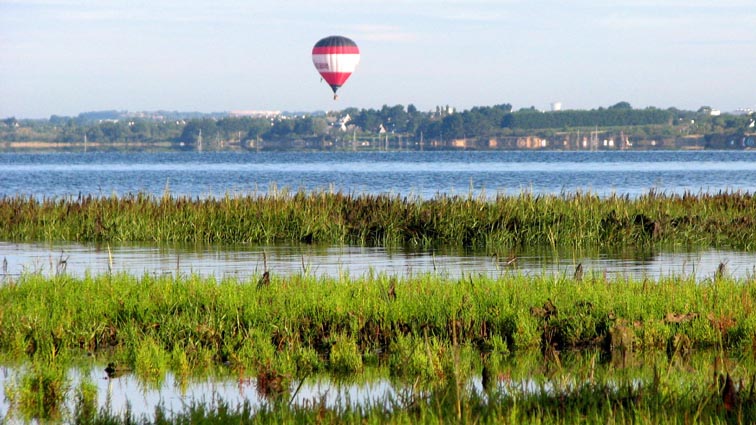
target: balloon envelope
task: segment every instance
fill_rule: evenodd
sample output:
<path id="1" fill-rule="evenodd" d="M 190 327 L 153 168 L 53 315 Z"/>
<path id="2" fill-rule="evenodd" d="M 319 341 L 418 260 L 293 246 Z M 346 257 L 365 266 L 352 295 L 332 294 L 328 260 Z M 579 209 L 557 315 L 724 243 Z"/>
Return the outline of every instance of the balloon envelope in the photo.
<path id="1" fill-rule="evenodd" d="M 345 83 L 355 69 L 360 59 L 360 54 L 359 49 L 355 42 L 348 38 L 341 36 L 329 36 L 318 41 L 313 48 L 312 53 L 312 58 L 314 66 L 323 78 L 331 87 L 334 93 Z"/>

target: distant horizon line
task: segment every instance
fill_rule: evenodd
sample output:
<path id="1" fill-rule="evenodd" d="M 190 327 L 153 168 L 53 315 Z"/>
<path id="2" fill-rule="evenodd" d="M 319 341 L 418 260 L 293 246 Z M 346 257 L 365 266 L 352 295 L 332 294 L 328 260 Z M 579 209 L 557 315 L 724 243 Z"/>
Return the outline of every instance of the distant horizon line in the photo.
<path id="1" fill-rule="evenodd" d="M 75 115 L 57 114 L 52 114 L 46 117 L 18 117 L 14 115 L 0 117 L 1 120 L 11 119 L 22 120 L 49 120 L 53 118 L 76 118 L 88 115 L 107 114 L 117 114 L 122 117 L 141 118 L 151 118 L 138 115 L 150 115 L 169 114 L 190 117 L 211 117 L 215 116 L 248 117 L 254 116 L 258 117 L 304 115 L 317 115 L 343 111 L 347 109 L 370 110 L 380 110 L 380 108 L 368 108 L 346 107 L 339 109 L 325 110 L 321 109 L 313 110 L 272 110 L 238 109 L 205 112 L 194 110 L 164 109 L 148 109 L 140 110 L 118 109 L 106 109 L 82 111 Z M 717 108 L 713 108 L 707 105 L 703 105 L 697 109 L 687 109 L 674 106 L 664 107 L 649 106 L 637 108 L 631 105 L 632 109 L 640 110 L 647 109 L 660 109 L 664 110 L 673 109 L 684 111 L 696 112 L 704 108 L 715 114 L 742 115 L 749 115 L 754 114 L 756 110 L 749 107 L 743 107 L 728 111 L 723 111 Z M 579 108 L 538 109 L 533 106 L 517 108 L 512 107 L 512 111 L 535 109 L 540 112 L 586 111 L 602 109 L 607 109 L 625 102 L 621 101 L 613 105 L 605 106 L 598 106 L 591 109 Z M 465 109 L 460 109 L 447 105 L 436 105 L 436 108 L 449 108 L 455 112 L 463 112 L 478 107 L 491 107 L 508 103 L 491 105 L 478 105 Z M 405 108 L 414 104 L 382 105 L 391 107 L 399 105 Z M 421 112 L 434 112 L 432 109 Z"/>

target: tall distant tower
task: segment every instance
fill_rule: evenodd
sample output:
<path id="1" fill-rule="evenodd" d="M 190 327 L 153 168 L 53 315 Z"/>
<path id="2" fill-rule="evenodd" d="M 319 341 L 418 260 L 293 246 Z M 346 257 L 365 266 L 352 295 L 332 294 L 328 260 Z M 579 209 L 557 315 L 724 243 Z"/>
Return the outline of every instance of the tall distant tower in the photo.
<path id="1" fill-rule="evenodd" d="M 550 104 L 551 110 L 552 112 L 557 111 L 561 111 L 562 109 L 562 104 L 560 101 L 556 101 L 551 103 Z"/>

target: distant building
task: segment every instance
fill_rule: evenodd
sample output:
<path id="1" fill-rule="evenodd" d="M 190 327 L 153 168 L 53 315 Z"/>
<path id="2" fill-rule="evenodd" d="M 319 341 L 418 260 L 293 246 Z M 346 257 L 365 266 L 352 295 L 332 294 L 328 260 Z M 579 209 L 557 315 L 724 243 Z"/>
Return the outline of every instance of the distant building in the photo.
<path id="1" fill-rule="evenodd" d="M 468 146 L 468 141 L 465 137 L 460 139 L 453 139 L 451 142 L 451 147 L 458 148 L 467 148 Z"/>
<path id="2" fill-rule="evenodd" d="M 347 129 L 347 124 L 350 120 L 351 122 L 351 116 L 348 114 L 347 114 L 339 120 L 339 126 L 341 131 L 345 132 Z"/>
<path id="3" fill-rule="evenodd" d="M 544 139 L 534 136 L 518 137 L 516 143 L 517 148 L 522 149 L 539 149 L 548 147 L 548 140 Z"/>
<path id="4" fill-rule="evenodd" d="M 754 112 L 752 109 L 748 108 L 740 108 L 733 111 L 734 116 L 735 115 L 750 115 L 754 113 Z"/>
<path id="5" fill-rule="evenodd" d="M 259 110 L 237 110 L 235 111 L 230 111 L 229 115 L 233 117 L 252 117 L 267 118 L 276 117 L 281 115 L 281 111 L 277 111 L 269 110 L 271 111 Z"/>
<path id="6" fill-rule="evenodd" d="M 560 102 L 556 101 L 558 102 L 552 102 L 550 105 L 552 113 L 553 112 L 562 110 L 562 102 Z"/>

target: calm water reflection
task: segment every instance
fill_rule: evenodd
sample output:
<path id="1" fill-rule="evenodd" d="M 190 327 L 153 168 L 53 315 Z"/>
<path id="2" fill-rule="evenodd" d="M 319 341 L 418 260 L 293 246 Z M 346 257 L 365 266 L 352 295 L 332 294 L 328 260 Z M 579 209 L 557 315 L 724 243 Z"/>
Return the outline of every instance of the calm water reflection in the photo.
<path id="1" fill-rule="evenodd" d="M 210 409 L 221 401 L 233 408 L 246 402 L 254 411 L 272 402 L 257 391 L 255 378 L 237 376 L 227 369 L 215 371 L 208 376 L 181 378 L 168 372 L 158 382 L 141 380 L 135 374 L 127 374 L 110 380 L 104 371 L 104 365 L 92 360 L 88 366 L 70 369 L 68 374 L 70 389 L 66 401 L 67 411 L 74 411 L 76 389 L 85 376 L 97 387 L 98 408 L 105 408 L 115 414 L 123 414 L 128 406 L 135 418 L 152 417 L 157 407 L 161 407 L 169 414 L 183 411 L 193 403 L 201 403 Z M 719 354 L 716 350 L 695 351 L 684 358 L 678 357 L 669 360 L 665 352 L 637 353 L 626 359 L 627 364 L 602 356 L 596 351 L 563 351 L 561 367 L 555 369 L 545 362 L 539 351 L 522 353 L 502 360 L 501 369 L 495 381 L 496 388 L 504 393 L 523 394 L 548 393 L 558 388 L 575 388 L 587 382 L 589 371 L 595 369 L 595 375 L 607 383 L 632 381 L 640 385 L 652 381 L 655 368 L 674 371 L 674 382 L 700 382 L 711 377 Z M 392 378 L 388 368 L 378 366 L 360 374 L 338 378 L 323 374 L 307 378 L 301 382 L 295 379 L 290 383 L 291 403 L 297 406 L 314 406 L 322 402 L 329 408 L 339 408 L 383 404 L 424 388 L 422 382 L 419 387 L 412 377 Z M 17 385 L 26 370 L 24 366 L 6 366 L 0 366 L 0 390 Z M 732 357 L 724 360 L 730 370 L 753 370 L 753 359 Z M 479 365 L 468 381 L 468 387 L 480 393 L 482 389 Z M 10 405 L 7 399 L 0 397 L 0 423 L 10 412 Z"/>
<path id="2" fill-rule="evenodd" d="M 699 251 L 646 253 L 633 251 L 626 253 L 535 252 L 515 253 L 517 259 L 513 264 L 507 265 L 508 259 L 456 252 L 392 251 L 381 248 L 342 246 L 319 247 L 306 245 L 288 246 L 200 246 L 186 247 L 164 246 L 126 246 L 18 243 L 0 242 L 0 257 L 7 261 L 6 275 L 15 276 L 25 272 L 52 275 L 65 272 L 70 275 L 83 276 L 87 273 L 125 272 L 136 275 L 189 275 L 212 276 L 218 279 L 228 278 L 247 279 L 260 275 L 267 264 L 268 269 L 279 275 L 304 274 L 335 277 L 345 275 L 357 277 L 373 272 L 401 276 L 431 273 L 454 278 L 462 276 L 483 274 L 492 277 L 515 272 L 531 275 L 550 274 L 571 274 L 579 262 L 588 273 L 605 274 L 609 277 L 650 278 L 674 275 L 692 276 L 699 280 L 712 277 L 721 263 L 725 263 L 727 271 L 731 276 L 740 278 L 756 275 L 756 253 L 748 253 L 707 249 Z"/>

